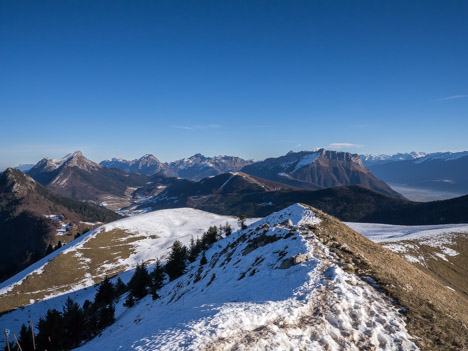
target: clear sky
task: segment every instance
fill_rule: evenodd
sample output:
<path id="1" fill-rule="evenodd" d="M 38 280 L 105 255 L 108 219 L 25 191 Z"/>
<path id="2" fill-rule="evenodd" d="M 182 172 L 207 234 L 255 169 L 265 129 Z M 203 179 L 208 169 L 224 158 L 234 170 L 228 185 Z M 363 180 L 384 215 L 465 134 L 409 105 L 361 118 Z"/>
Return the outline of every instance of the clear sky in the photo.
<path id="1" fill-rule="evenodd" d="M 48 1 L 0 0 L 0 169 L 22 163 L 33 163 L 46 156 L 59 157 L 78 149 L 96 162 L 109 157 L 136 158 L 150 152 L 163 161 L 170 161 L 200 152 L 208 156 L 225 154 L 257 159 L 284 154 L 290 150 L 303 150 L 324 147 L 360 153 L 391 153 L 411 151 L 460 151 L 468 148 L 468 1 L 330 1 L 254 1 L 175 1 L 66 0 Z"/>

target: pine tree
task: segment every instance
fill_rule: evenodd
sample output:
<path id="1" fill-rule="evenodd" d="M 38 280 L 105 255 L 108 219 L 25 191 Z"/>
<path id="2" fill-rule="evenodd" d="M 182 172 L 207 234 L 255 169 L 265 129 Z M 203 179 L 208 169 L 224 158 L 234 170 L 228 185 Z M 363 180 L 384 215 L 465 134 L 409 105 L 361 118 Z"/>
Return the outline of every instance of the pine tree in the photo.
<path id="1" fill-rule="evenodd" d="M 220 238 L 218 232 L 218 228 L 215 226 L 210 226 L 208 230 L 203 234 L 202 239 L 202 247 L 205 251 L 208 248 Z"/>
<path id="2" fill-rule="evenodd" d="M 197 238 L 194 242 L 193 237 L 192 237 L 190 245 L 188 252 L 188 258 L 190 262 L 194 262 L 195 261 L 202 250 L 202 242 L 197 236 Z"/>
<path id="3" fill-rule="evenodd" d="M 130 295 L 137 299 L 141 299 L 148 294 L 148 289 L 151 282 L 151 278 L 148 272 L 144 263 L 137 265 L 136 269 L 131 279 L 128 284 L 129 294 Z"/>
<path id="4" fill-rule="evenodd" d="M 224 228 L 224 232 L 226 237 L 232 234 L 232 228 L 228 222 L 226 222 L 226 224 Z"/>
<path id="5" fill-rule="evenodd" d="M 169 258 L 165 266 L 165 270 L 169 277 L 171 281 L 175 279 L 185 273 L 186 264 L 187 256 L 188 256 L 187 249 L 180 241 L 176 240 L 172 246 L 172 250 L 169 256 Z"/>
<path id="6" fill-rule="evenodd" d="M 104 306 L 112 303 L 116 296 L 116 290 L 114 284 L 106 277 L 101 283 L 99 286 L 95 296 L 94 304 L 98 307 Z"/>
<path id="7" fill-rule="evenodd" d="M 108 326 L 114 323 L 115 319 L 115 309 L 113 305 L 108 305 L 99 309 L 98 318 L 98 326 L 99 330 L 102 330 Z"/>
<path id="8" fill-rule="evenodd" d="M 200 260 L 200 265 L 204 265 L 207 264 L 207 259 L 205 255 L 205 252 L 203 252 L 202 257 Z"/>
<path id="9" fill-rule="evenodd" d="M 59 350 L 63 349 L 62 342 L 64 334 L 63 323 L 63 318 L 61 313 L 55 309 L 52 309 L 47 312 L 46 316 L 40 319 L 38 323 L 38 327 L 37 344 L 39 350 Z"/>
<path id="10" fill-rule="evenodd" d="M 123 282 L 121 278 L 119 277 L 115 285 L 115 292 L 117 297 L 119 297 L 124 294 L 128 290 L 126 284 L 124 283 Z"/>
<path id="11" fill-rule="evenodd" d="M 72 349 L 80 345 L 86 334 L 86 328 L 85 317 L 83 311 L 77 303 L 76 303 L 69 297 L 67 300 L 63 309 L 63 328 L 64 332 L 63 345 L 65 349 Z"/>
<path id="12" fill-rule="evenodd" d="M 52 246 L 50 243 L 47 247 L 45 254 L 46 256 L 53 252 L 54 250 L 53 246 Z"/>
<path id="13" fill-rule="evenodd" d="M 245 214 L 244 214 L 240 216 L 238 220 L 240 228 L 242 229 L 240 230 L 243 230 L 247 228 L 247 225 L 245 223 L 247 218 Z"/>
<path id="14" fill-rule="evenodd" d="M 20 344 L 23 351 L 32 351 L 34 350 L 33 343 L 31 327 L 27 327 L 23 324 L 20 331 L 18 340 Z"/>
<path id="15" fill-rule="evenodd" d="M 157 293 L 158 290 L 161 289 L 164 283 L 165 277 L 164 267 L 161 264 L 159 259 L 157 259 L 155 267 L 152 273 L 151 274 L 151 280 L 150 291 L 152 295 L 153 299 L 156 299 L 160 297 Z"/>

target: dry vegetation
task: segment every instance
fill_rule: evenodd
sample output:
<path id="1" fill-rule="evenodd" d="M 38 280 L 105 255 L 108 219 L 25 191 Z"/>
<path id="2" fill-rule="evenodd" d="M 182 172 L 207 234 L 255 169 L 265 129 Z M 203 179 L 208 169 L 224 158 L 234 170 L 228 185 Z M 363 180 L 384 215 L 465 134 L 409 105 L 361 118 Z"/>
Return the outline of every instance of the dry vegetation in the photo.
<path id="1" fill-rule="evenodd" d="M 420 269 L 430 274 L 437 279 L 443 284 L 452 288 L 459 292 L 468 298 L 468 233 L 452 233 L 450 237 L 451 244 L 445 244 L 441 246 L 455 250 L 459 255 L 453 256 L 445 254 L 441 247 L 436 247 L 428 245 L 416 240 L 409 240 L 398 242 L 398 244 L 404 247 L 406 251 L 401 253 L 401 256 L 409 255 L 420 259 L 421 263 L 413 263 Z M 387 243 L 381 243 L 384 247 Z M 441 258 L 442 254 L 445 259 Z"/>
<path id="2" fill-rule="evenodd" d="M 380 288 L 394 301 L 397 306 L 403 307 L 407 318 L 407 326 L 410 333 L 419 338 L 415 341 L 422 350 L 463 350 L 468 349 L 468 300 L 464 294 L 452 291 L 434 277 L 409 263 L 394 253 L 365 238 L 334 218 L 314 209 L 322 220 L 319 226 L 311 228 L 323 243 L 330 247 L 332 251 L 339 255 L 343 265 L 346 269 L 354 271 L 359 275 L 363 277 L 369 276 L 375 279 Z"/>
<path id="3" fill-rule="evenodd" d="M 96 284 L 103 280 L 106 276 L 111 277 L 128 269 L 121 262 L 135 252 L 133 243 L 148 237 L 130 233 L 119 229 L 108 231 L 102 231 L 97 235 L 87 241 L 75 251 L 58 255 L 47 263 L 41 274 L 31 274 L 12 290 L 0 297 L 0 313 L 29 304 L 34 300 L 41 300 L 50 295 L 70 291 L 73 287 L 90 281 Z"/>

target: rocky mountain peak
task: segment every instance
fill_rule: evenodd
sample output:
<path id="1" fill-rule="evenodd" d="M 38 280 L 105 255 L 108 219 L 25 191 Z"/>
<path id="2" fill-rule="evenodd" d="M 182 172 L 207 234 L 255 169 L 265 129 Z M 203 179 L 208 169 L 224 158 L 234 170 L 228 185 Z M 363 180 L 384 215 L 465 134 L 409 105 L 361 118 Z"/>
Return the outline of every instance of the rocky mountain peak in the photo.
<path id="1" fill-rule="evenodd" d="M 77 167 L 87 171 L 96 170 L 100 168 L 100 166 L 92 161 L 83 156 L 82 151 L 76 151 L 58 159 L 45 158 L 38 162 L 29 172 L 32 175 L 43 172 L 49 172 L 57 170 L 64 167 Z"/>
<path id="2" fill-rule="evenodd" d="M 0 176 L 0 193 L 13 193 L 17 196 L 23 196 L 27 194 L 31 190 L 35 188 L 36 182 L 32 178 L 20 171 L 12 168 L 7 168 Z"/>

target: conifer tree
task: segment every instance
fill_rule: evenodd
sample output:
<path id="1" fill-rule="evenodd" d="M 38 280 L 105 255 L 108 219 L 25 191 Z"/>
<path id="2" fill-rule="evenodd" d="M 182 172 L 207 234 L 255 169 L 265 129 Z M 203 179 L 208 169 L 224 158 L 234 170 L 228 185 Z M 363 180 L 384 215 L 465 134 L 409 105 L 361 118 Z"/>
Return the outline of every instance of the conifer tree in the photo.
<path id="1" fill-rule="evenodd" d="M 63 318 L 60 312 L 55 309 L 52 309 L 47 312 L 46 316 L 40 319 L 38 323 L 38 327 L 37 344 L 39 350 L 59 350 L 63 349 L 62 342 L 64 334 L 63 323 Z"/>
<path id="2" fill-rule="evenodd" d="M 187 258 L 188 254 L 187 253 L 187 249 L 180 241 L 176 240 L 172 246 L 172 250 L 169 256 L 169 258 L 165 266 L 166 273 L 168 274 L 171 281 L 175 279 L 185 273 L 186 263 Z"/>
<path id="3" fill-rule="evenodd" d="M 115 285 L 115 292 L 117 297 L 119 297 L 124 294 L 128 290 L 127 287 L 120 277 L 119 277 Z"/>
<path id="4" fill-rule="evenodd" d="M 202 257 L 200 260 L 200 264 L 203 265 L 207 264 L 207 259 L 205 253 L 206 252 L 203 252 Z"/>
<path id="5" fill-rule="evenodd" d="M 226 237 L 232 234 L 232 228 L 231 226 L 227 221 L 226 224 L 224 227 L 224 233 Z"/>
<path id="6" fill-rule="evenodd" d="M 109 304 L 113 303 L 113 301 L 116 296 L 116 292 L 114 284 L 106 277 L 101 283 L 98 288 L 95 297 L 94 304 L 98 307 L 102 307 Z"/>
<path id="7" fill-rule="evenodd" d="M 247 225 L 245 223 L 247 218 L 245 214 L 244 214 L 240 216 L 238 220 L 240 228 L 242 229 L 240 230 L 243 230 L 247 228 Z"/>
<path id="8" fill-rule="evenodd" d="M 157 293 L 158 290 L 161 289 L 164 283 L 165 275 L 164 268 L 161 263 L 159 259 L 157 259 L 155 267 L 152 273 L 151 274 L 151 280 L 150 291 L 152 295 L 153 299 L 156 299 L 160 297 Z"/>
<path id="9" fill-rule="evenodd" d="M 50 243 L 47 247 L 45 254 L 46 256 L 53 252 L 54 250 L 53 246 L 52 246 Z"/>
<path id="10" fill-rule="evenodd" d="M 23 351 L 32 351 L 34 350 L 33 343 L 31 327 L 27 327 L 23 324 L 20 331 L 18 340 L 20 344 Z"/>
<path id="11" fill-rule="evenodd" d="M 202 239 L 202 248 L 205 250 L 218 240 L 219 240 L 218 228 L 215 226 L 210 226 L 208 230 L 203 234 Z"/>
<path id="12" fill-rule="evenodd" d="M 148 294 L 148 289 L 151 282 L 151 278 L 144 263 L 137 265 L 136 269 L 131 279 L 128 284 L 129 294 L 130 295 L 137 299 L 141 299 Z"/>
<path id="13" fill-rule="evenodd" d="M 101 330 L 114 323 L 115 319 L 115 310 L 114 306 L 111 304 L 106 306 L 99 309 L 98 320 L 98 329 Z"/>
<path id="14" fill-rule="evenodd" d="M 78 304 L 69 297 L 66 302 L 63 308 L 63 330 L 64 332 L 62 344 L 65 349 L 72 349 L 80 345 L 81 341 L 84 339 L 86 331 L 85 318 L 83 311 Z"/>

